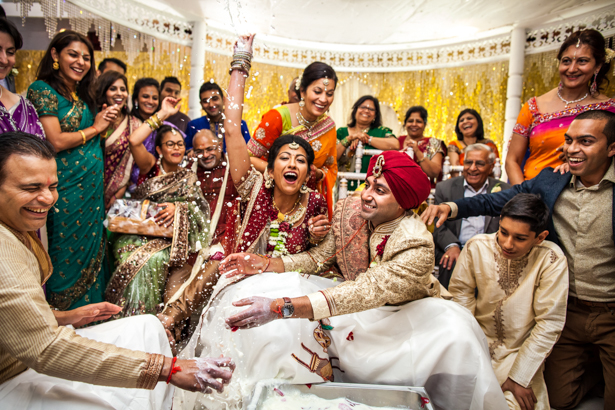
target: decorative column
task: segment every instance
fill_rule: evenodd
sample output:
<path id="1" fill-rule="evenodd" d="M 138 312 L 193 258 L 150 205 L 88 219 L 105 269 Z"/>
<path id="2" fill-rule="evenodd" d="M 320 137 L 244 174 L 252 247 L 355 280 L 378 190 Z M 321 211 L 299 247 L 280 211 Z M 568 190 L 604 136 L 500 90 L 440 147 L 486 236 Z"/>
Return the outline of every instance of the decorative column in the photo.
<path id="1" fill-rule="evenodd" d="M 202 116 L 201 110 L 199 90 L 204 81 L 205 54 L 207 27 L 206 23 L 203 21 L 197 21 L 194 23 L 193 34 L 193 39 L 191 53 L 190 89 L 189 96 L 189 109 L 188 116 L 193 119 L 198 118 Z"/>
<path id="2" fill-rule="evenodd" d="M 514 126 L 521 108 L 522 80 L 524 64 L 526 37 L 526 31 L 524 27 L 515 27 L 511 33 L 511 41 L 509 65 L 509 74 L 507 86 L 507 97 L 505 113 L 504 138 L 502 157 L 502 180 L 507 180 L 505 165 L 504 167 L 509 144 Z"/>

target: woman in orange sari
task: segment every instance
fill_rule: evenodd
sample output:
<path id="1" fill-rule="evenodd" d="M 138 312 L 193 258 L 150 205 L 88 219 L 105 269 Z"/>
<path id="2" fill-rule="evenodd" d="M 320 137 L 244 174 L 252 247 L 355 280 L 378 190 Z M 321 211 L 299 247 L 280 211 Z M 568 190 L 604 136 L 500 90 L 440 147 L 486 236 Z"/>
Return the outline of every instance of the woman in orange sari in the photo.
<path id="1" fill-rule="evenodd" d="M 295 135 L 303 138 L 310 143 L 315 154 L 312 176 L 308 182 L 308 187 L 316 190 L 324 195 L 327 201 L 329 216 L 333 215 L 333 192 L 337 177 L 337 156 L 336 146 L 337 140 L 335 122 L 326 114 L 333 101 L 337 81 L 337 77 L 333 68 L 323 62 L 314 62 L 307 67 L 296 83 L 301 95 L 301 102 L 283 105 L 273 109 L 264 114 L 261 121 L 248 145 L 252 163 L 258 171 L 265 173 L 269 151 L 276 139 L 284 135 Z"/>

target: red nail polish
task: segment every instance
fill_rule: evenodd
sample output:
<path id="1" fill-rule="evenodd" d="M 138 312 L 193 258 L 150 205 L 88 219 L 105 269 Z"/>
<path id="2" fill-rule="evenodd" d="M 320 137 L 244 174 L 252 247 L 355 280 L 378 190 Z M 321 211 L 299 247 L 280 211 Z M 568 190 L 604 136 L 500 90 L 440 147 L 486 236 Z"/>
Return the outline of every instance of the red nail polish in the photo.
<path id="1" fill-rule="evenodd" d="M 239 328 L 237 326 L 233 326 L 231 329 L 232 332 L 236 332 Z"/>

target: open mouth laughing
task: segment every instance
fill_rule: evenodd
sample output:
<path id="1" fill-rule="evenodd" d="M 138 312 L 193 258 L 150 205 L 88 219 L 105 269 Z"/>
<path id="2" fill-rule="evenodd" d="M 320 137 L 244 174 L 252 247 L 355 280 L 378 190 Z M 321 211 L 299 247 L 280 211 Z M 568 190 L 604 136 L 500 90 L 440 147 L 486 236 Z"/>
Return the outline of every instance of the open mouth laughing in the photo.
<path id="1" fill-rule="evenodd" d="M 296 183 L 298 179 L 298 175 L 296 172 L 292 171 L 288 171 L 283 174 L 283 176 L 285 181 L 289 184 L 294 184 Z"/>

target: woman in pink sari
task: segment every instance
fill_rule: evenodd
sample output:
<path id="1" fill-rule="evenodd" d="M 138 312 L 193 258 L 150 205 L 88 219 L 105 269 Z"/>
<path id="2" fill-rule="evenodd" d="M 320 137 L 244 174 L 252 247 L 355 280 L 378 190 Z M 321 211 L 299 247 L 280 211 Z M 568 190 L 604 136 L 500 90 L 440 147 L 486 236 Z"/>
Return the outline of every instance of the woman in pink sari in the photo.
<path id="1" fill-rule="evenodd" d="M 120 114 L 115 122 L 101 136 L 105 142 L 104 155 L 104 202 L 107 210 L 115 200 L 123 197 L 130 181 L 130 176 L 134 161 L 129 146 L 128 136 L 141 125 L 141 120 L 129 114 L 126 105 L 128 97 L 127 77 L 116 71 L 108 71 L 99 77 L 97 84 L 96 102 L 99 110 L 112 105 L 120 106 Z"/>

